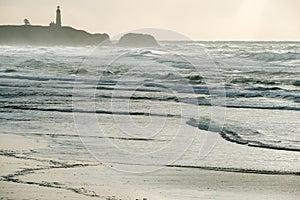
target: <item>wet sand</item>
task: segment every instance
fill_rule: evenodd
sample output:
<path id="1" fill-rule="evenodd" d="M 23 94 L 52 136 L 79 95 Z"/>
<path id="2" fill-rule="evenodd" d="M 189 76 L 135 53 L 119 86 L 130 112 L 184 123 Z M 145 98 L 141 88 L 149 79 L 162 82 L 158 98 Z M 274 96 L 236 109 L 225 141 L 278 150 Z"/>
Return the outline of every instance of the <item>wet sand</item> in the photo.
<path id="1" fill-rule="evenodd" d="M 146 198 L 149 200 L 173 199 L 177 200 L 194 199 L 240 199 L 264 199 L 268 200 L 285 199 L 299 199 L 300 195 L 300 176 L 296 175 L 278 175 L 228 172 L 194 168 L 181 167 L 177 166 L 165 168 L 155 172 L 144 174 L 130 174 L 116 171 L 109 167 L 97 162 L 82 162 L 71 160 L 56 160 L 52 158 L 44 158 L 32 157 L 30 153 L 44 147 L 45 144 L 30 138 L 6 134 L 0 134 L 0 176 L 0 193 L 1 199 L 114 199 L 133 200 Z"/>

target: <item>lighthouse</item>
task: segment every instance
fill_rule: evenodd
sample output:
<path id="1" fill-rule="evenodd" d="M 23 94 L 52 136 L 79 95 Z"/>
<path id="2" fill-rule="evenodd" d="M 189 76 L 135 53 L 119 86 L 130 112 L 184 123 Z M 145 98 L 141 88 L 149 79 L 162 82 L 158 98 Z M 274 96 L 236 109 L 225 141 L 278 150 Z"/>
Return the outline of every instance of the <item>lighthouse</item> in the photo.
<path id="1" fill-rule="evenodd" d="M 61 22 L 61 15 L 60 6 L 57 6 L 56 15 L 56 25 L 57 27 L 61 27 L 62 23 Z"/>
<path id="2" fill-rule="evenodd" d="M 56 22 L 55 24 L 52 20 L 49 25 L 51 26 L 49 27 L 58 28 L 56 27 L 60 28 L 62 26 L 61 17 L 61 13 L 60 6 L 57 6 L 56 15 Z"/>

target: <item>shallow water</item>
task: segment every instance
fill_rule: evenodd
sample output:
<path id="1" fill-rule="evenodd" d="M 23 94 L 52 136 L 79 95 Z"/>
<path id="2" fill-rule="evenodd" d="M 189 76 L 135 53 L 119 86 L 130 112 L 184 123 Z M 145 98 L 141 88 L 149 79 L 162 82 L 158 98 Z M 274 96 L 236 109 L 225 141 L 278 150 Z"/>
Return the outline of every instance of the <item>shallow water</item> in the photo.
<path id="1" fill-rule="evenodd" d="M 96 159 L 107 164 L 113 164 L 119 170 L 131 171 L 136 170 L 147 171 L 168 165 L 205 166 L 221 168 L 288 171 L 300 171 L 300 152 L 300 87 L 300 43 L 296 42 L 162 42 L 161 47 L 146 49 L 130 49 L 115 47 L 19 47 L 0 46 L 0 66 L 0 126 L 3 133 L 24 135 L 48 144 L 48 149 L 32 152 L 32 156 L 52 157 L 61 159 L 90 160 Z M 143 166 L 133 168 L 127 166 Z"/>

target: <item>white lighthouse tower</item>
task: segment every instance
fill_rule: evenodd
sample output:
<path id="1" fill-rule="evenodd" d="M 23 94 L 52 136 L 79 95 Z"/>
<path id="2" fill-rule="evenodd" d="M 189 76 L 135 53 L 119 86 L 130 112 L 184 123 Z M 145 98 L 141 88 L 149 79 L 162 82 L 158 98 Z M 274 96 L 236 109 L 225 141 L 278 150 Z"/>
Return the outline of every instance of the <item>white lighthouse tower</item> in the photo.
<path id="1" fill-rule="evenodd" d="M 61 22 L 61 13 L 60 6 L 57 6 L 56 15 L 56 26 L 61 27 L 62 23 Z"/>
<path id="2" fill-rule="evenodd" d="M 60 6 L 57 6 L 56 15 L 56 22 L 55 24 L 52 20 L 51 23 L 49 25 L 52 27 L 61 27 L 62 26 L 61 17 L 61 13 Z"/>

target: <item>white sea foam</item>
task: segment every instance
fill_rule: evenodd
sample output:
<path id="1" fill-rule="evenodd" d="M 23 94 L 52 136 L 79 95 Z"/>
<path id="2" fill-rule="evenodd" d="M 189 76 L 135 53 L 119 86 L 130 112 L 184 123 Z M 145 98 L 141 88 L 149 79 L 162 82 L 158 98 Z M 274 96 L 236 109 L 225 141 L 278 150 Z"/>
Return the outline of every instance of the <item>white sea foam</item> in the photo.
<path id="1" fill-rule="evenodd" d="M 42 135 L 53 134 L 58 136 L 58 141 L 53 140 L 53 147 L 62 146 L 70 150 L 62 155 L 59 148 L 53 149 L 53 153 L 60 157 L 64 155 L 68 156 L 72 155 L 73 138 L 66 143 L 58 135 L 73 135 L 76 131 L 72 115 L 76 113 L 87 115 L 95 113 L 103 120 L 104 129 L 110 133 L 106 138 L 114 139 L 117 145 L 130 146 L 131 151 L 138 149 L 142 152 L 164 147 L 174 136 L 172 132 L 178 123 L 183 124 L 197 132 L 201 120 L 202 114 L 209 118 L 211 110 L 218 107 L 228 107 L 225 122 L 225 128 L 221 134 L 226 141 L 251 146 L 247 148 L 270 148 L 274 151 L 283 151 L 286 156 L 289 150 L 299 150 L 300 138 L 299 132 L 300 126 L 299 82 L 300 72 L 300 44 L 296 42 L 260 42 L 178 42 L 162 42 L 162 46 L 152 49 L 141 49 L 129 50 L 125 48 L 113 47 L 17 47 L 1 46 L 0 65 L 0 112 L 0 125 L 3 132 L 29 134 L 33 132 L 38 132 Z M 125 136 L 115 127 L 110 130 L 111 122 L 110 115 L 126 116 L 135 117 L 135 122 L 141 126 L 148 126 L 152 120 L 165 121 L 171 120 L 167 130 L 151 140 L 146 139 L 142 134 L 135 137 L 129 135 Z M 207 73 L 203 71 L 197 72 L 194 65 L 189 62 L 198 50 L 205 47 L 218 68 L 219 75 L 210 77 L 221 81 L 226 90 L 226 101 L 222 102 L 218 100 L 219 86 L 212 84 L 208 86 Z M 178 109 L 181 104 L 193 109 L 201 109 L 200 116 L 180 112 Z M 88 102 L 95 106 L 85 110 L 79 110 L 73 107 L 74 102 Z M 109 104 L 113 101 L 119 105 L 129 100 L 128 110 L 121 106 L 118 111 Z M 89 138 L 87 142 L 92 146 L 96 145 L 93 141 L 101 142 L 104 137 L 100 137 L 96 140 Z M 199 122 L 194 128 L 186 124 L 192 118 Z M 82 150 L 77 155 L 82 159 L 88 159 L 88 154 Z M 97 130 L 88 130 L 89 134 L 97 137 Z M 216 162 L 210 161 L 209 165 L 221 167 Z M 295 164 L 290 170 L 299 169 Z M 99 151 L 106 147 L 96 146 Z M 208 70 L 208 66 L 203 66 L 202 70 Z M 76 83 L 78 90 L 72 90 Z M 248 163 L 250 168 L 258 167 Z M 150 126 L 148 130 L 156 129 Z M 237 167 L 244 166 L 236 163 Z M 218 101 L 218 105 L 211 102 Z M 83 145 L 79 142 L 75 146 Z M 172 129 L 171 122 L 175 123 Z M 204 127 L 203 122 L 199 129 Z M 100 60 L 97 55 L 102 55 Z M 94 94 L 93 98 L 88 94 Z M 135 163 L 131 159 L 127 161 Z M 184 120 L 179 123 L 178 119 Z"/>

